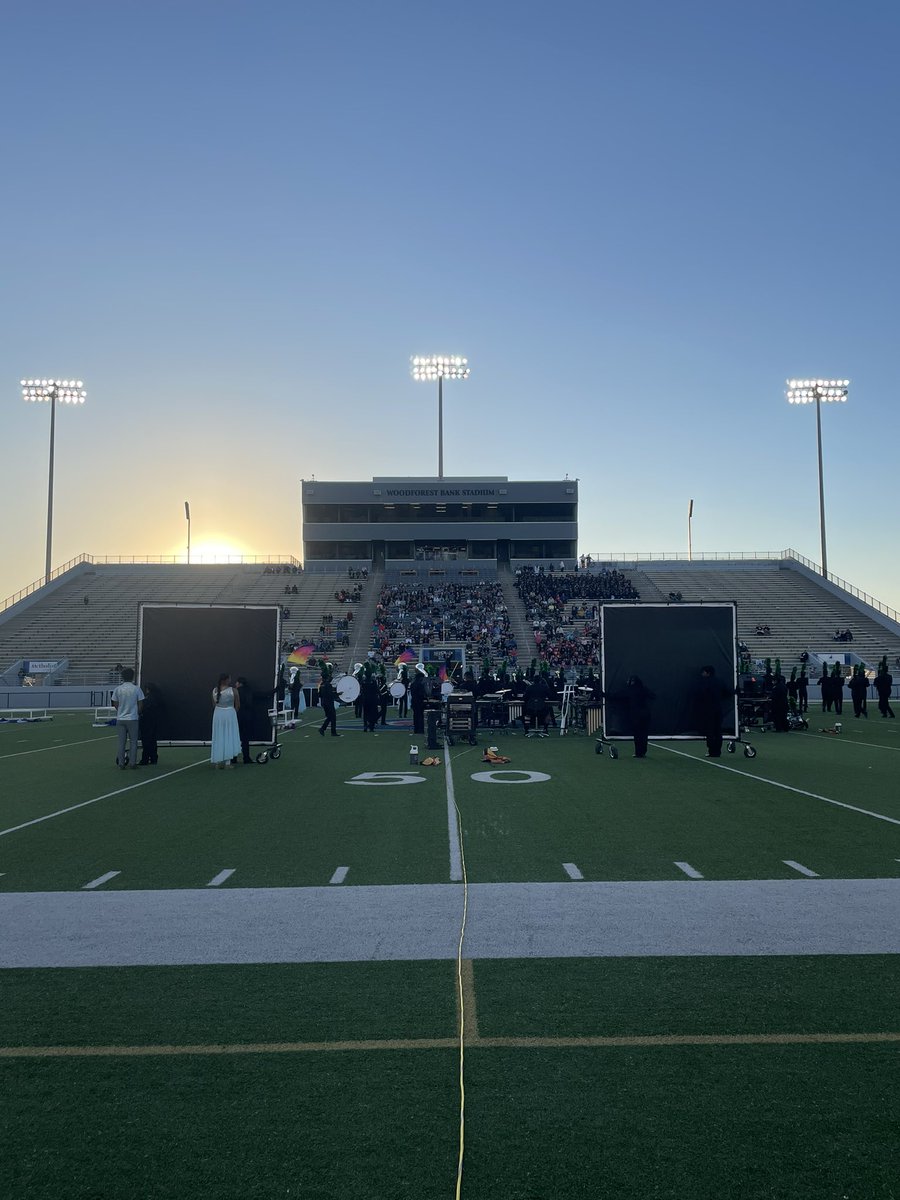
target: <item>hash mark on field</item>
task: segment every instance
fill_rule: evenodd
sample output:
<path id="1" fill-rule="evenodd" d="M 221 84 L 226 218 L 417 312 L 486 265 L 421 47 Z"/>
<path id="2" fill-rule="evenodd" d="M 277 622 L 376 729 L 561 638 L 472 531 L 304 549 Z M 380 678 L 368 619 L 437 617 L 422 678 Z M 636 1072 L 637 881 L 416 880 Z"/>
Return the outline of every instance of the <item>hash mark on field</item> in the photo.
<path id="1" fill-rule="evenodd" d="M 82 890 L 90 890 L 98 888 L 113 878 L 121 873 L 121 871 L 115 870 L 107 872 L 94 880 L 84 885 Z"/>
<path id="2" fill-rule="evenodd" d="M 685 875 L 693 879 L 704 879 L 703 875 L 689 864 L 685 862 L 675 861 L 674 865 L 680 869 Z"/>
<path id="3" fill-rule="evenodd" d="M 232 875 L 235 873 L 235 869 L 223 869 L 205 886 L 210 887 L 216 887 L 220 885 Z"/>
<path id="4" fill-rule="evenodd" d="M 349 866 L 339 866 L 335 871 L 329 882 L 331 884 L 341 884 L 345 879 L 349 870 Z"/>
<path id="5" fill-rule="evenodd" d="M 574 863 L 563 863 L 562 866 L 568 876 L 575 881 L 583 880 L 584 877 L 582 873 Z"/>
<path id="6" fill-rule="evenodd" d="M 793 860 L 782 860 L 784 864 L 795 870 L 806 877 L 813 878 L 820 878 L 819 874 L 813 871 L 799 863 Z"/>

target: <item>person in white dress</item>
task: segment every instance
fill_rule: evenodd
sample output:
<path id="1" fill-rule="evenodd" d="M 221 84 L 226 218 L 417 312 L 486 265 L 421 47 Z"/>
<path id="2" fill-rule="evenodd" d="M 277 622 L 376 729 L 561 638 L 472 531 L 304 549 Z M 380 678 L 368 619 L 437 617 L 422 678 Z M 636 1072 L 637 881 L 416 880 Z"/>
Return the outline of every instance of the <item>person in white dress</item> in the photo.
<path id="1" fill-rule="evenodd" d="M 237 690 L 231 687 L 230 675 L 226 672 L 220 676 L 216 686 L 212 692 L 213 713 L 211 750 L 210 761 L 214 767 L 223 768 L 232 766 L 232 760 L 241 754 L 240 734 L 237 714 L 240 704 L 239 696 Z"/>

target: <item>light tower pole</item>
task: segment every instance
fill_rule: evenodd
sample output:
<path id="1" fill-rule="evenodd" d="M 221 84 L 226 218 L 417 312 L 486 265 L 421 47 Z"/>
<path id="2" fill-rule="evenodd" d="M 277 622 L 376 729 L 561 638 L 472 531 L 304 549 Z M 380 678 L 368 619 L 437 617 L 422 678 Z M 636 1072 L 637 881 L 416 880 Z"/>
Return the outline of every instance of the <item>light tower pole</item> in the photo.
<path id="1" fill-rule="evenodd" d="M 189 502 L 186 500 L 184 504 L 185 515 L 187 523 L 187 562 L 190 566 L 191 532 L 191 515 Z"/>
<path id="2" fill-rule="evenodd" d="M 44 583 L 49 580 L 52 567 L 52 535 L 56 405 L 60 403 L 79 405 L 85 403 L 86 393 L 80 380 L 64 380 L 30 379 L 21 381 L 23 399 L 30 402 L 39 402 L 48 401 L 50 405 L 50 439 L 45 570 Z"/>
<path id="3" fill-rule="evenodd" d="M 850 380 L 804 379 L 792 379 L 787 381 L 786 396 L 790 404 L 803 404 L 814 403 L 816 407 L 816 419 L 819 497 L 821 556 L 822 575 L 828 577 L 827 560 L 822 443 L 821 426 L 821 403 L 826 402 L 846 402 Z"/>
<path id="4" fill-rule="evenodd" d="M 443 478 L 443 378 L 466 380 L 471 372 L 466 358 L 449 356 L 415 356 L 410 359 L 412 378 L 417 381 L 432 381 L 437 378 L 438 386 L 438 478 Z"/>

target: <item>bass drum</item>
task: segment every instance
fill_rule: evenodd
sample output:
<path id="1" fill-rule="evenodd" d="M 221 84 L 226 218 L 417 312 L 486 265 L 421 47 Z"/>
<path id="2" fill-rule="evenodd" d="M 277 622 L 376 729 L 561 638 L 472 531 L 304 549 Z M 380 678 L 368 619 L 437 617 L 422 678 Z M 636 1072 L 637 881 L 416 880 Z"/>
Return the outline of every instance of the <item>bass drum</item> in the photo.
<path id="1" fill-rule="evenodd" d="M 348 704 L 354 703 L 358 697 L 360 692 L 360 684 L 358 679 L 354 676 L 345 674 L 336 681 L 335 688 L 338 696 L 343 703 Z"/>
<path id="2" fill-rule="evenodd" d="M 405 694 L 407 689 L 405 684 L 400 680 L 396 680 L 391 683 L 389 688 L 390 694 L 394 699 L 401 699 Z"/>

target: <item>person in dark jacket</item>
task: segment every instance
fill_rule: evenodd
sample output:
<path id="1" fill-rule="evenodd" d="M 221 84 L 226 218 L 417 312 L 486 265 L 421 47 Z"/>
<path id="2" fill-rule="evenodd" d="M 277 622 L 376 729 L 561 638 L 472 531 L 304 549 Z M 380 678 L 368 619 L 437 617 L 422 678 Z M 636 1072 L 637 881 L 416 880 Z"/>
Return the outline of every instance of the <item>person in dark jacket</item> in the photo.
<path id="1" fill-rule="evenodd" d="M 647 753 L 650 723 L 650 710 L 655 694 L 648 689 L 637 675 L 629 675 L 625 688 L 608 696 L 609 701 L 624 711 L 626 727 L 633 737 L 635 758 L 645 758 Z"/>
<path id="2" fill-rule="evenodd" d="M 550 706 L 550 690 L 548 682 L 544 676 L 538 675 L 529 682 L 524 693 L 523 702 L 522 721 L 525 732 L 540 729 L 545 735 L 552 716 Z"/>
<path id="3" fill-rule="evenodd" d="M 722 708 L 723 698 L 727 693 L 718 678 L 712 665 L 706 665 L 701 668 L 701 674 L 695 697 L 695 704 L 698 726 L 707 743 L 707 757 L 721 757 L 723 738 L 723 717 Z M 774 677 L 767 668 L 767 675 L 771 676 L 774 688 Z"/>
<path id="4" fill-rule="evenodd" d="M 858 666 L 854 671 L 849 683 L 849 689 L 852 700 L 855 719 L 861 716 L 868 718 L 867 706 L 868 680 L 863 666 Z"/>
<path id="5" fill-rule="evenodd" d="M 831 712 L 833 707 L 834 695 L 831 678 L 826 665 L 823 664 L 822 675 L 819 681 L 822 702 L 823 712 Z"/>
<path id="6" fill-rule="evenodd" d="M 249 744 L 253 723 L 253 710 L 254 696 L 246 677 L 240 676 L 236 679 L 234 687 L 239 697 L 240 706 L 237 712 L 242 761 L 244 765 L 251 765 L 255 762 L 251 756 Z"/>
<path id="7" fill-rule="evenodd" d="M 843 699 L 843 695 L 845 680 L 839 664 L 835 663 L 833 667 L 830 683 L 831 687 L 831 696 L 836 714 L 842 714 Z"/>
<path id="8" fill-rule="evenodd" d="M 363 672 L 360 687 L 360 698 L 362 702 L 363 732 L 374 732 L 379 717 L 379 689 L 377 680 L 372 673 L 371 668 L 367 665 Z"/>
<path id="9" fill-rule="evenodd" d="M 791 729 L 788 721 L 789 703 L 789 689 L 784 676 L 779 672 L 774 678 L 772 693 L 772 722 L 776 732 L 785 732 Z"/>
<path id="10" fill-rule="evenodd" d="M 319 734 L 324 737 L 326 730 L 330 725 L 331 737 L 341 737 L 336 728 L 336 709 L 335 704 L 336 692 L 332 682 L 332 675 L 330 665 L 323 667 L 321 681 L 319 687 L 319 700 L 324 713 L 324 720 L 319 729 Z"/>
<path id="11" fill-rule="evenodd" d="M 874 687 L 878 697 L 878 707 L 882 718 L 888 717 L 894 719 L 895 715 L 889 702 L 890 700 L 893 683 L 892 675 L 888 672 L 886 656 L 882 661 L 874 683 Z"/>
<path id="12" fill-rule="evenodd" d="M 808 711 L 808 678 L 806 674 L 806 667 L 802 666 L 797 681 L 797 690 L 798 710 L 801 715 Z"/>
<path id="13" fill-rule="evenodd" d="M 155 684 L 148 683 L 143 686 L 144 699 L 139 718 L 140 738 L 142 754 L 138 763 L 142 766 L 158 764 L 158 747 L 159 725 L 163 707 L 163 701 L 159 690 Z"/>
<path id="14" fill-rule="evenodd" d="M 290 695 L 292 715 L 294 721 L 298 720 L 299 716 L 300 697 L 302 689 L 301 671 L 297 669 L 290 684 Z"/>

